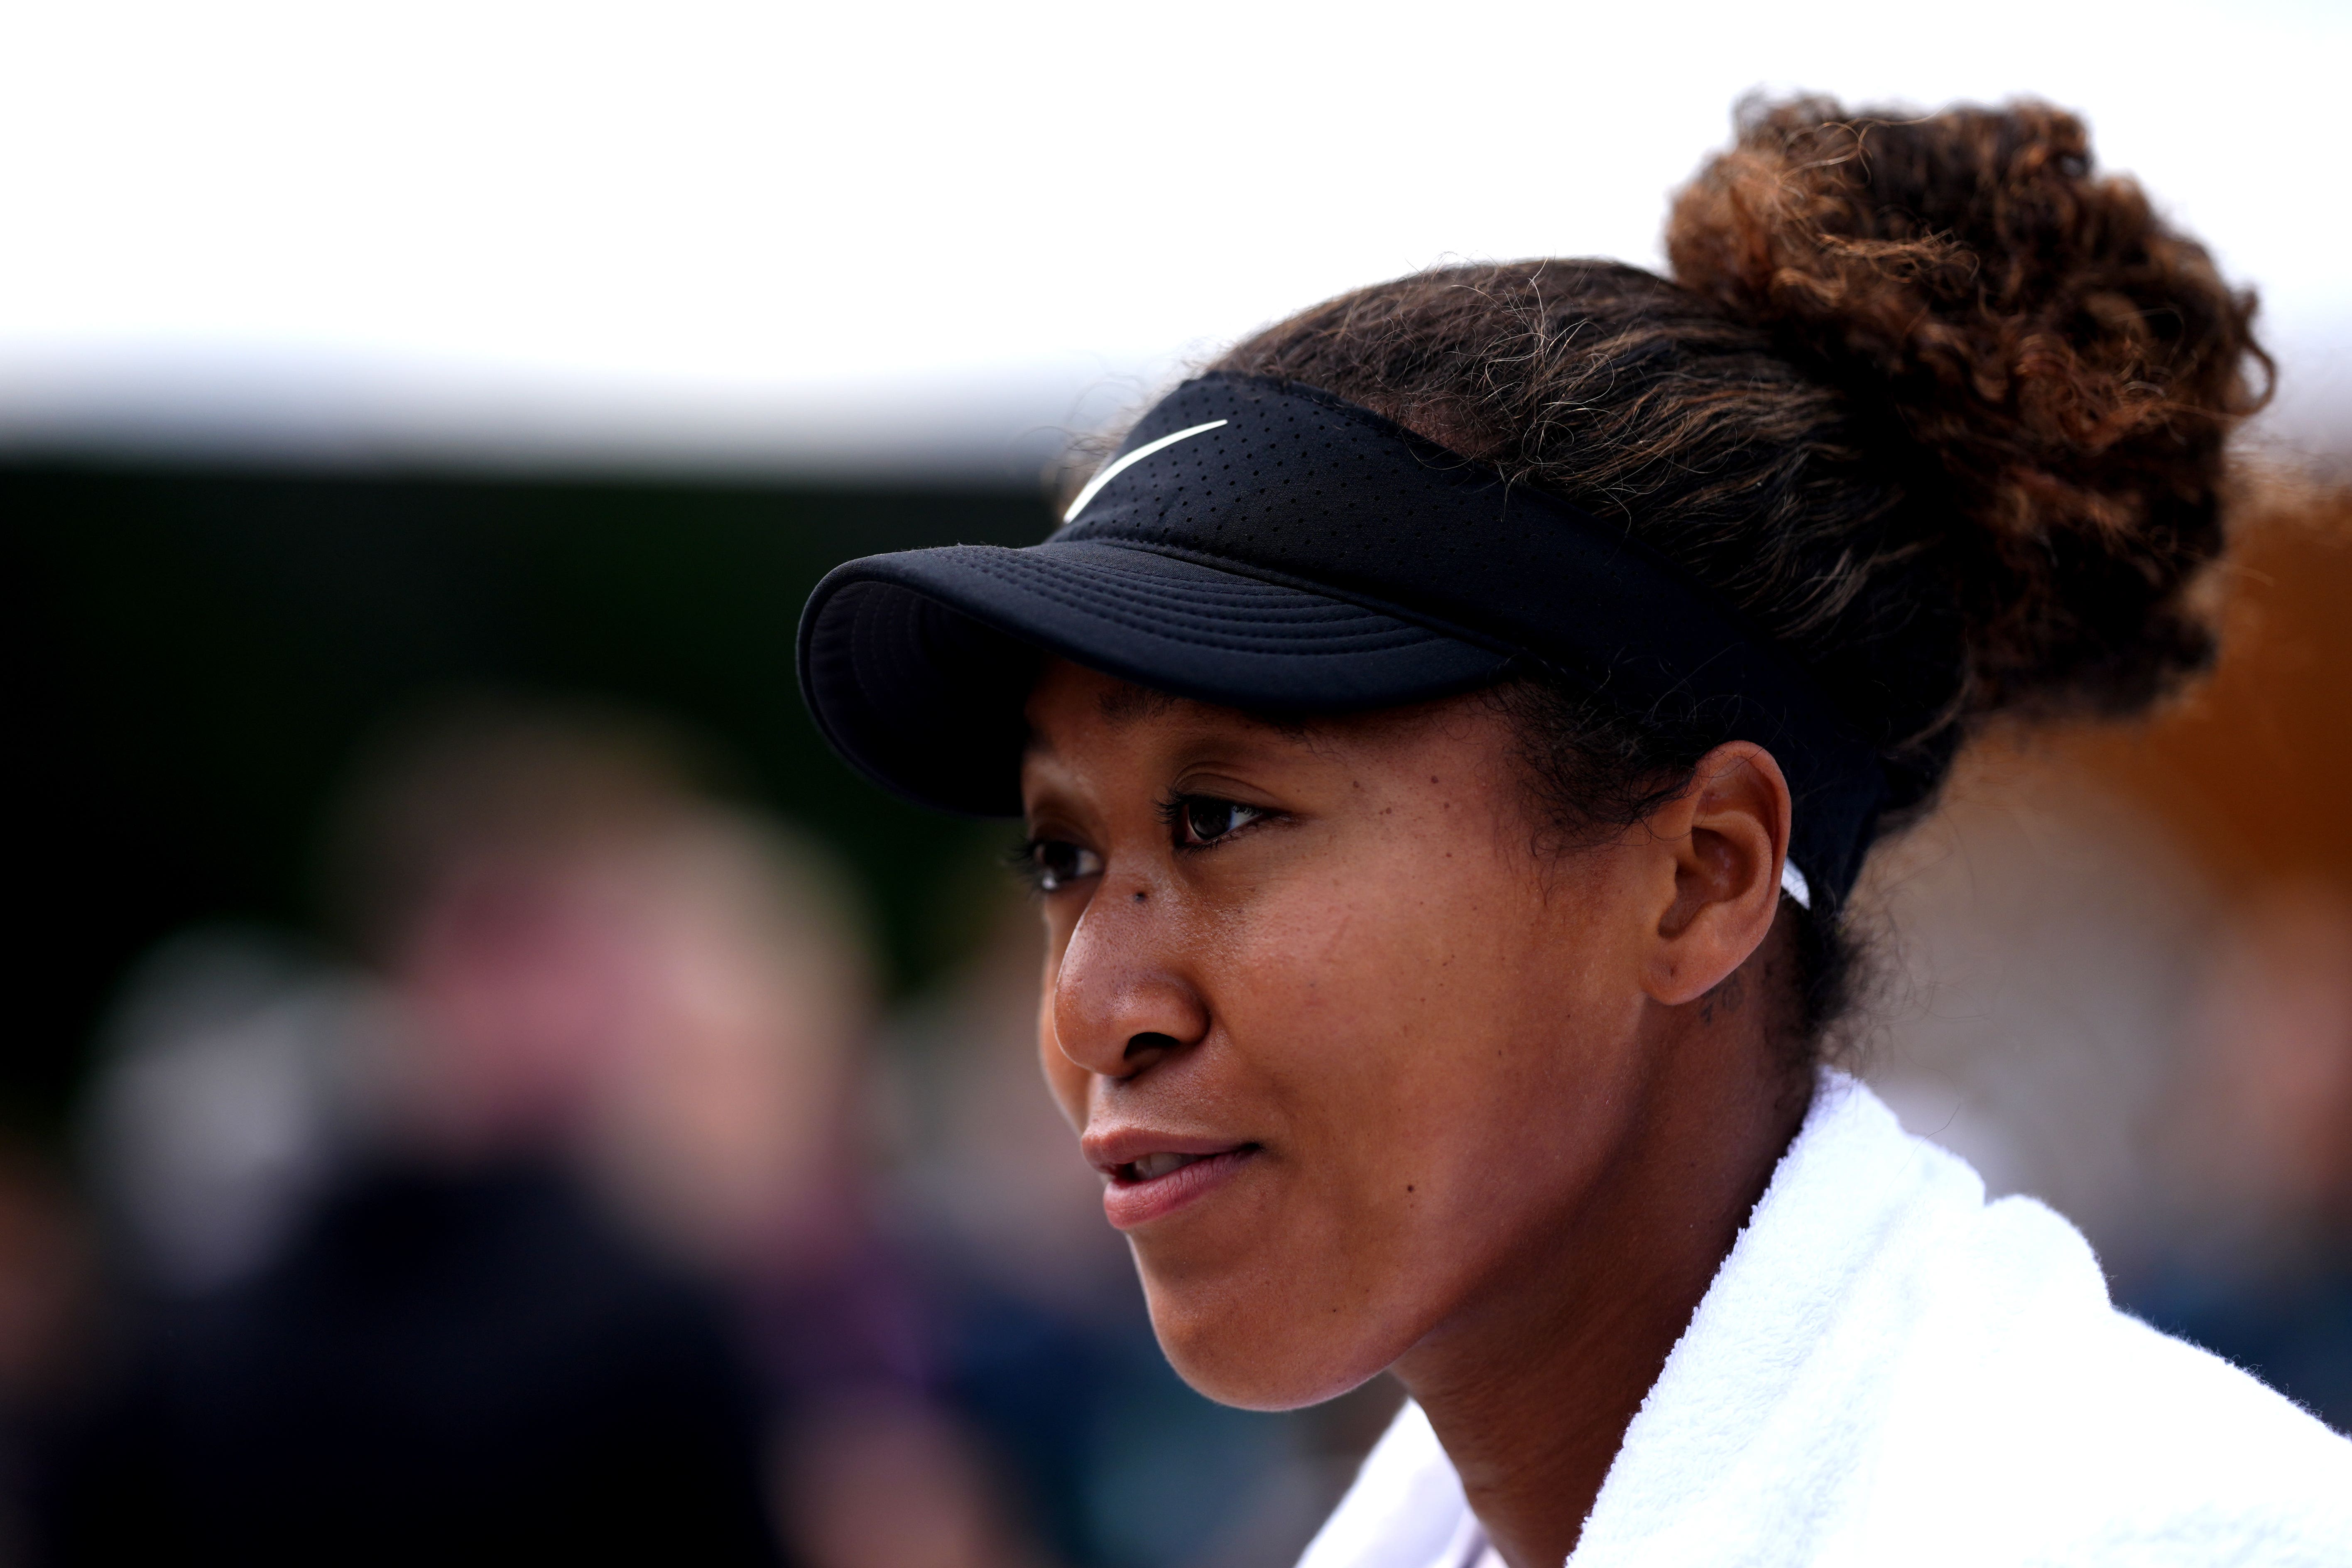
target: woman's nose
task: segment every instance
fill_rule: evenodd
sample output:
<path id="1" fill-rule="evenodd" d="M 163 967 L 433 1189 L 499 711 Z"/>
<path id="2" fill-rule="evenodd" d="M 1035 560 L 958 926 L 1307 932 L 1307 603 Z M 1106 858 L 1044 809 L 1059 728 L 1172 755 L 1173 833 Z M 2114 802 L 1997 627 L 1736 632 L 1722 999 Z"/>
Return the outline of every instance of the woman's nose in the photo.
<path id="1" fill-rule="evenodd" d="M 1081 916 L 1053 976 L 1049 1015 L 1060 1051 L 1087 1072 L 1116 1078 L 1129 1078 L 1166 1056 L 1197 1043 L 1209 1029 L 1208 1008 L 1178 958 L 1171 916 L 1147 889 L 1105 888 Z"/>

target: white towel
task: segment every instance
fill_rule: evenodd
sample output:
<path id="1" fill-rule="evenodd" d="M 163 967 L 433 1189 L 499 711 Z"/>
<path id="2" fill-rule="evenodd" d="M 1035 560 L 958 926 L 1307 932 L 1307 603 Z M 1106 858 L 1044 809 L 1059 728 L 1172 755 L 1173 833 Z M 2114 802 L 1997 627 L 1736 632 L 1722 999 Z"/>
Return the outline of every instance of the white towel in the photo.
<path id="1" fill-rule="evenodd" d="M 1826 1073 L 1805 1123 L 1629 1429 L 1570 1563 L 1575 1568 L 1938 1564 L 2352 1565 L 2352 1445 L 2242 1371 L 2116 1311 L 2088 1244 L 2061 1216 L 2026 1197 L 1986 1203 L 1982 1183 L 1964 1162 L 1904 1131 L 1876 1097 L 1843 1074 Z M 1455 1568 L 1483 1538 L 1425 1416 L 1408 1403 L 1302 1561 L 1301 1568 Z"/>

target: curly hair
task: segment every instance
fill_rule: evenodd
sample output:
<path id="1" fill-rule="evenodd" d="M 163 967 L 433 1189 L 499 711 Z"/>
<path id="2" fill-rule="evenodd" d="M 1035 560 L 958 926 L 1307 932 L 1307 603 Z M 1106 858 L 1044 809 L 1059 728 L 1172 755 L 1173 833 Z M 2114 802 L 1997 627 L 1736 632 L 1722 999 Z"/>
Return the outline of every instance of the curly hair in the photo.
<path id="1" fill-rule="evenodd" d="M 2267 396 L 2269 362 L 2252 336 L 2253 296 L 2225 285 L 2206 250 L 2163 222 L 2134 181 L 2095 172 L 2082 121 L 2044 104 L 1863 115 L 1810 98 L 1742 105 L 1734 141 L 1676 196 L 1665 236 L 1674 279 L 1610 261 L 1547 259 L 1439 268 L 1345 294 L 1256 333 L 1215 365 L 1319 386 L 1626 527 L 1706 584 L 1810 670 L 1880 753 L 1891 787 L 1881 831 L 1929 804 L 1965 737 L 1995 714 L 2133 713 L 2210 664 L 2216 645 L 2195 588 L 2222 552 L 2226 437 Z M 1528 681 L 1496 694 L 1520 721 L 1538 786 L 1563 823 L 1631 823 L 1681 787 L 1717 737 L 1698 726 L 1616 713 L 1584 692 Z M 1817 914 L 1800 926 L 1808 1037 L 1841 1006 L 1851 955 L 1842 931 Z"/>
<path id="2" fill-rule="evenodd" d="M 2213 633 L 2187 592 L 2224 545 L 2219 496 L 2228 431 L 2268 397 L 2270 363 L 2251 332 L 2253 296 L 2226 287 L 2203 247 L 2163 224 L 2132 179 L 2095 175 L 2087 132 L 2077 117 L 2042 104 L 1950 110 L 1926 119 L 1847 118 L 1824 100 L 1749 108 L 1736 147 L 1712 162 L 1677 200 L 1667 232 L 1668 255 L 1682 285 L 1771 331 L 1783 350 L 1853 398 L 1882 404 L 1935 459 L 1962 527 L 1947 531 L 1969 636 L 1966 710 L 2133 712 L 2214 658 Z M 2249 384 L 2249 363 L 2263 367 L 2261 391 Z"/>

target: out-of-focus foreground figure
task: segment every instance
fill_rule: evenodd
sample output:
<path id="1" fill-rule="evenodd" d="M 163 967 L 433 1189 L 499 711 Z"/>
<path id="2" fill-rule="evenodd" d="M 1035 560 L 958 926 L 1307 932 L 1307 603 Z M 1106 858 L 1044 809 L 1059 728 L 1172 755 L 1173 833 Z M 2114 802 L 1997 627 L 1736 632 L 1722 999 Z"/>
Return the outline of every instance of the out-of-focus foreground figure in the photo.
<path id="1" fill-rule="evenodd" d="M 855 902 L 817 855 L 773 826 L 711 803 L 663 735 L 626 717 L 481 708 L 406 731 L 363 771 L 336 838 L 336 889 L 372 975 L 348 974 L 249 935 L 200 934 L 157 956 L 124 1003 L 91 1119 L 91 1152 L 124 1257 L 152 1303 L 110 1399 L 68 1449 L 47 1496 L 53 1553 L 61 1562 L 678 1561 L 978 1567 L 1023 1560 L 961 1432 L 929 1396 L 915 1310 L 873 1224 L 860 1174 L 860 1068 L 874 1001 Z"/>

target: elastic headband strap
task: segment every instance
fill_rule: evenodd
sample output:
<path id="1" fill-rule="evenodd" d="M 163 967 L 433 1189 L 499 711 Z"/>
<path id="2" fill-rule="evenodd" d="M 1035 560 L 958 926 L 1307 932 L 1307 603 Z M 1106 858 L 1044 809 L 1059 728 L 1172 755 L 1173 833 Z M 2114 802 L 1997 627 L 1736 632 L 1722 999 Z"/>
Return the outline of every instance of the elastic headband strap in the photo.
<path id="1" fill-rule="evenodd" d="M 1051 543 L 1087 541 L 1128 545 L 1364 605 L 1527 661 L 1599 695 L 1635 720 L 1695 721 L 1723 740 L 1749 740 L 1772 752 L 1795 799 L 1791 854 L 1812 897 L 1840 905 L 1861 867 L 1886 788 L 1879 759 L 1812 679 L 1689 576 L 1618 525 L 1609 525 L 1546 492 L 1501 481 L 1491 465 L 1459 457 L 1373 413 L 1312 388 L 1271 379 L 1214 373 L 1185 384 L 1152 409 L 1075 505 Z"/>

